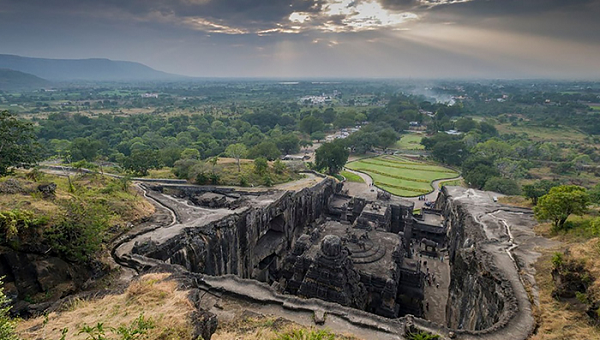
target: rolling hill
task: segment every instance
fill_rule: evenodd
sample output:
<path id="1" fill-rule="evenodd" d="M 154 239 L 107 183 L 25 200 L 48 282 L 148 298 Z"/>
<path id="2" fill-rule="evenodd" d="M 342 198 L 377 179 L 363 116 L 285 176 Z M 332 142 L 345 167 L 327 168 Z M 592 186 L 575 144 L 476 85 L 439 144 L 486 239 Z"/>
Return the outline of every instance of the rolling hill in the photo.
<path id="1" fill-rule="evenodd" d="M 40 88 L 45 87 L 51 85 L 50 82 L 34 75 L 18 71 L 7 69 L 0 68 L 0 90 L 12 90 L 27 89 Z"/>
<path id="2" fill-rule="evenodd" d="M 32 58 L 13 55 L 0 54 L 0 68 L 9 69 L 31 74 L 35 76 L 53 81 L 73 81 L 77 80 L 96 81 L 143 81 L 160 80 L 181 79 L 181 76 L 158 71 L 140 63 L 123 61 L 115 61 L 107 59 L 58 59 Z"/>

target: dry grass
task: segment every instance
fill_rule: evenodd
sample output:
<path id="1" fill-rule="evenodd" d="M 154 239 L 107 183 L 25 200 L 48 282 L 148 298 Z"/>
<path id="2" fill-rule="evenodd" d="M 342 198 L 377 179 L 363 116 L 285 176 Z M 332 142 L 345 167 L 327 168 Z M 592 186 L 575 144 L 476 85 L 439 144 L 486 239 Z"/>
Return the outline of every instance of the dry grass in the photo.
<path id="1" fill-rule="evenodd" d="M 524 208 L 533 208 L 533 204 L 531 200 L 524 198 L 526 197 L 518 196 L 502 196 L 498 198 L 499 203 L 501 203 L 506 205 Z"/>
<path id="2" fill-rule="evenodd" d="M 19 171 L 10 178 L 17 179 L 26 192 L 10 194 L 4 193 L 0 194 L 0 211 L 16 209 L 30 210 L 39 215 L 54 217 L 61 209 L 61 200 L 72 199 L 75 195 L 89 199 L 104 199 L 112 214 L 110 223 L 117 225 L 124 225 L 151 215 L 155 212 L 154 206 L 145 199 L 142 194 L 132 187 L 126 192 L 117 190 L 110 192 L 103 192 L 110 184 L 114 185 L 116 181 L 110 178 L 102 176 L 84 175 L 72 176 L 71 180 L 76 189 L 75 194 L 70 193 L 67 179 L 56 175 L 44 174 L 42 179 L 38 182 L 32 182 L 25 179 L 26 171 Z M 37 185 L 50 182 L 57 183 L 56 199 L 44 199 L 37 189 Z M 9 179 L 5 177 L 3 181 Z"/>
<path id="3" fill-rule="evenodd" d="M 143 313 L 144 318 L 154 320 L 155 326 L 143 339 L 150 340 L 183 339 L 191 339 L 191 324 L 188 316 L 195 309 L 187 297 L 188 292 L 176 290 L 176 282 L 165 280 L 169 274 L 149 274 L 142 277 L 139 281 L 133 282 L 124 294 L 107 296 L 101 299 L 89 301 L 77 300 L 64 308 L 62 312 L 49 314 L 47 323 L 44 327 L 44 317 L 21 321 L 18 325 L 18 334 L 25 339 L 59 339 L 62 329 L 69 328 L 68 339 L 79 340 L 87 339 L 84 334 L 77 335 L 82 326 L 87 325 L 92 326 L 99 322 L 103 322 L 105 326 L 116 327 L 123 325 L 128 326 Z"/>
<path id="4" fill-rule="evenodd" d="M 586 268 L 595 279 L 590 290 L 597 299 L 600 295 L 600 239 L 595 238 L 582 242 L 578 242 L 568 235 L 552 235 L 550 224 L 543 224 L 536 227 L 536 232 L 564 243 L 560 246 L 542 250 L 542 255 L 535 264 L 536 274 L 536 279 L 539 289 L 539 308 L 535 308 L 534 314 L 539 326 L 537 333 L 529 339 L 534 340 L 560 340 L 564 339 L 585 340 L 600 339 L 600 329 L 590 323 L 590 319 L 580 307 L 573 303 L 555 300 L 551 295 L 555 285 L 552 278 L 552 257 L 555 252 L 563 252 L 568 246 L 570 253 L 570 258 L 583 261 Z"/>
<path id="5" fill-rule="evenodd" d="M 303 327 L 286 319 L 280 318 L 261 317 L 258 316 L 254 317 L 242 317 L 230 322 L 220 324 L 216 333 L 212 336 L 211 340 L 275 340 L 280 339 L 282 334 L 290 333 L 300 329 L 311 330 L 311 328 Z M 360 340 L 360 339 L 350 335 L 336 334 L 335 337 L 336 340 Z"/>

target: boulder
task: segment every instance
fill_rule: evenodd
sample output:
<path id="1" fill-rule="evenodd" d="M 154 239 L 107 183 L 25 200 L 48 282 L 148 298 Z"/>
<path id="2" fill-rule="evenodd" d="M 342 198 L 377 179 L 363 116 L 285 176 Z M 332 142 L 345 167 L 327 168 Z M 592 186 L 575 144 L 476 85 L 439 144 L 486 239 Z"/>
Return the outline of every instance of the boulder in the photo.
<path id="1" fill-rule="evenodd" d="M 46 198 L 51 198 L 55 197 L 57 185 L 54 183 L 49 183 L 47 184 L 42 184 L 37 187 L 37 190 L 42 193 L 43 197 Z"/>
<path id="2" fill-rule="evenodd" d="M 216 315 L 212 313 L 205 310 L 199 310 L 193 312 L 191 317 L 194 328 L 193 339 L 199 339 L 210 340 L 213 334 L 216 330 L 218 325 L 218 320 Z"/>

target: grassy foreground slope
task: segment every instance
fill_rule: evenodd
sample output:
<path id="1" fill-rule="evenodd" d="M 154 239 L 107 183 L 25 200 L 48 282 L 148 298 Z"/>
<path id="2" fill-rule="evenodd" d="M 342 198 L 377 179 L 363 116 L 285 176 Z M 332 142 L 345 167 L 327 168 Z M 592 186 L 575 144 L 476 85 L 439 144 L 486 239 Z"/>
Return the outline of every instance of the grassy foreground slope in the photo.
<path id="1" fill-rule="evenodd" d="M 86 333 L 77 334 L 82 330 L 102 323 L 106 338 L 113 340 L 129 339 L 160 340 L 174 339 L 183 340 L 193 340 L 193 326 L 191 316 L 196 309 L 189 299 L 189 291 L 178 289 L 178 283 L 169 279 L 169 274 L 147 274 L 132 283 L 123 293 L 110 295 L 94 300 L 74 300 L 57 311 L 49 314 L 47 318 L 43 316 L 23 321 L 18 324 L 18 333 L 24 339 L 60 339 L 64 329 L 68 329 L 66 339 L 78 340 L 91 339 Z M 307 339 L 322 340 L 360 340 L 352 336 L 336 334 L 328 330 L 319 330 L 303 327 L 286 319 L 238 311 L 231 311 L 232 318 L 219 320 L 218 329 L 210 339 L 217 340 L 303 340 Z M 126 338 L 114 333 L 113 328 L 129 328 L 141 318 L 150 325 L 146 332 L 136 337 Z"/>
<path id="2" fill-rule="evenodd" d="M 139 191 L 135 189 L 126 181 L 117 180 L 105 176 L 88 174 L 72 176 L 70 182 L 67 178 L 31 171 L 18 173 L 0 179 L 0 246 L 6 252 L 13 252 L 43 254 L 60 258 L 66 262 L 78 265 L 86 265 L 90 263 L 105 264 L 108 256 L 108 243 L 116 235 L 128 229 L 132 225 L 154 213 L 154 206 L 147 201 Z M 70 286 L 58 284 L 43 289 L 32 289 L 27 296 L 19 296 L 19 299 L 26 299 L 32 303 L 51 301 L 62 297 L 71 290 Z M 102 280 L 98 280 L 97 284 L 102 285 Z"/>
<path id="3" fill-rule="evenodd" d="M 534 305 L 533 312 L 537 325 L 536 331 L 529 339 L 534 340 L 560 340 L 564 339 L 585 340 L 600 339 L 600 329 L 597 324 L 600 319 L 600 311 L 592 308 L 600 295 L 600 228 L 592 222 L 600 216 L 600 211 L 597 207 L 593 207 L 583 216 L 570 215 L 566 223 L 570 226 L 564 230 L 557 230 L 549 223 L 541 223 L 535 227 L 535 233 L 551 240 L 546 244 L 535 249 L 542 254 L 534 265 L 536 270 L 535 279 L 538 291 L 539 305 Z M 531 201 L 517 196 L 507 196 L 500 198 L 500 203 L 520 207 L 533 208 Z M 571 291 L 572 297 L 562 297 L 559 291 Z M 566 285 L 561 285 L 561 280 Z M 567 276 L 569 281 L 564 280 Z"/>
<path id="4" fill-rule="evenodd" d="M 537 333 L 530 338 L 534 340 L 544 340 L 573 339 L 577 340 L 600 339 L 600 330 L 597 325 L 598 315 L 591 319 L 589 307 L 600 294 L 600 233 L 596 230 L 582 225 L 583 219 L 589 219 L 589 215 L 583 218 L 574 216 L 569 218 L 569 221 L 579 226 L 567 231 L 557 232 L 547 223 L 541 224 L 536 228 L 536 232 L 557 242 L 554 247 L 541 250 L 542 255 L 535 264 L 536 272 L 536 282 L 539 288 L 539 307 L 533 310 L 538 323 Z M 559 261 L 564 268 L 566 263 L 574 264 L 581 263 L 581 270 L 575 275 L 589 276 L 585 293 L 576 292 L 574 298 L 556 298 L 555 293 L 558 284 L 552 276 Z M 599 312 L 591 311 L 592 315 Z"/>
<path id="5" fill-rule="evenodd" d="M 75 299 L 58 311 L 49 314 L 46 321 L 44 316 L 23 321 L 18 324 L 18 334 L 25 339 L 59 339 L 63 330 L 68 328 L 67 339 L 80 340 L 89 339 L 88 334 L 83 333 L 77 334 L 86 326 L 95 326 L 99 322 L 103 323 L 108 336 L 110 327 L 130 326 L 141 314 L 147 320 L 151 320 L 153 327 L 143 338 L 148 340 L 169 339 L 192 339 L 192 329 L 188 315 L 195 309 L 188 297 L 188 292 L 175 289 L 178 283 L 164 280 L 168 274 L 149 274 L 131 284 L 123 294 L 109 295 L 101 299 L 88 301 Z"/>
<path id="6" fill-rule="evenodd" d="M 410 160 L 406 158 L 385 155 L 373 158 L 368 158 L 348 163 L 346 167 L 353 170 L 364 172 L 373 178 L 374 184 L 391 193 L 399 196 L 410 197 L 418 196 L 433 191 L 431 184 L 435 180 L 458 177 L 458 173 L 450 169 L 428 163 L 424 163 Z"/>

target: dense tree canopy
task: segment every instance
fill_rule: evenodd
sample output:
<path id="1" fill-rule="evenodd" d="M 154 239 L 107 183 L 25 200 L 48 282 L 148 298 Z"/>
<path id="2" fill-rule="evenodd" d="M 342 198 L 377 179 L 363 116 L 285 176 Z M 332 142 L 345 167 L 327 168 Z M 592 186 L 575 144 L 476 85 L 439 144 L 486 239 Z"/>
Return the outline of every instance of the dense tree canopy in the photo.
<path id="1" fill-rule="evenodd" d="M 7 111 L 0 111 L 0 175 L 6 175 L 10 167 L 17 166 L 28 167 L 40 160 L 39 145 L 35 141 L 35 135 L 33 132 L 33 128 L 31 123 L 19 120 L 12 114 Z"/>
<path id="2" fill-rule="evenodd" d="M 121 161 L 121 166 L 125 169 L 136 175 L 143 176 L 148 175 L 150 169 L 158 169 L 161 164 L 159 158 L 158 152 L 153 150 L 145 149 L 141 149 L 139 150 L 134 150 L 129 157 L 123 157 Z"/>
<path id="3" fill-rule="evenodd" d="M 319 169 L 327 169 L 327 172 L 331 175 L 338 173 L 343 167 L 346 163 L 349 156 L 349 152 L 342 140 L 336 140 L 336 141 L 324 144 L 316 150 L 316 167 Z"/>
<path id="4" fill-rule="evenodd" d="M 528 184 L 523 186 L 523 194 L 526 198 L 530 199 L 534 205 L 537 205 L 538 199 L 543 196 L 547 194 L 550 190 L 552 188 L 560 185 L 561 184 L 555 181 L 545 180 L 541 180 L 532 184 Z"/>

